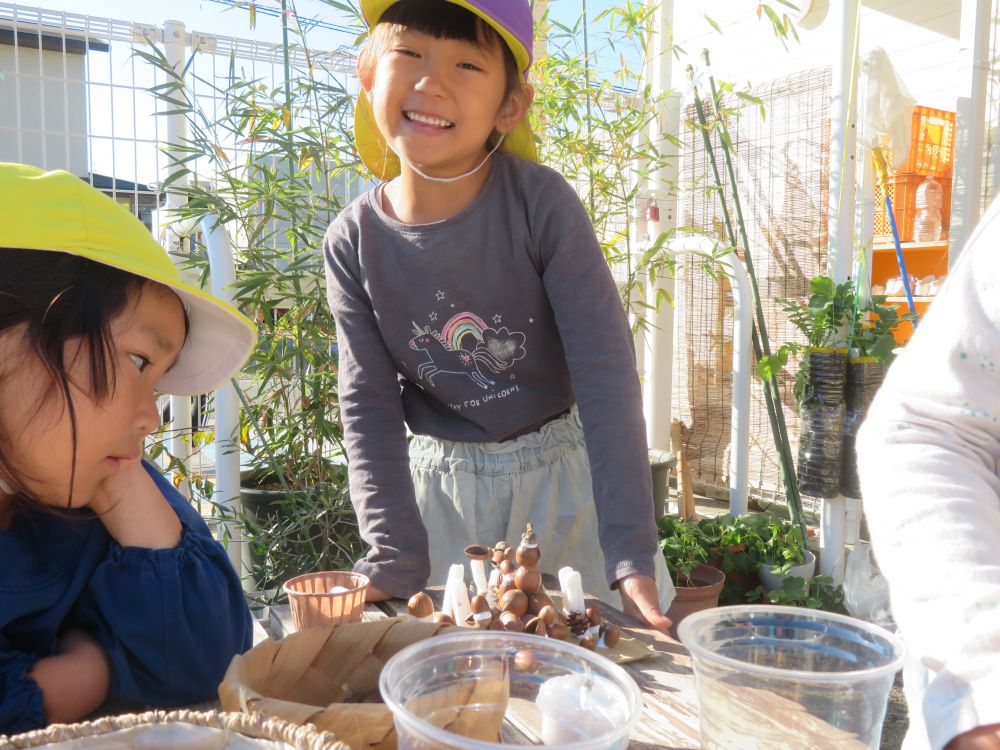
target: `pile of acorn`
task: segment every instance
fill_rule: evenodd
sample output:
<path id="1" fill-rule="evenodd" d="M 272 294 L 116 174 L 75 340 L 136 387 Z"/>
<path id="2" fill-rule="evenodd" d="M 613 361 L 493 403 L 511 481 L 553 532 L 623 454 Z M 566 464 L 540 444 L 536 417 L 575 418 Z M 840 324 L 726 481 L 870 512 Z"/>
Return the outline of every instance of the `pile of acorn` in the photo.
<path id="1" fill-rule="evenodd" d="M 602 621 L 598 607 L 590 606 L 581 611 L 559 611 L 544 589 L 538 564 L 541 556 L 530 522 L 516 549 L 501 540 L 492 547 L 471 544 L 464 551 L 475 566 L 490 561 L 492 570 L 485 592 L 481 591 L 471 598 L 471 613 L 460 625 L 482 629 L 522 632 L 560 639 L 577 638 L 581 646 L 593 650 L 600 645 L 612 649 L 619 641 L 620 631 L 616 625 Z M 408 601 L 408 612 L 416 618 L 426 618 L 440 622 L 455 622 L 450 613 L 434 613 L 431 598 L 424 592 L 417 592 Z M 569 601 L 564 593 L 563 602 Z"/>

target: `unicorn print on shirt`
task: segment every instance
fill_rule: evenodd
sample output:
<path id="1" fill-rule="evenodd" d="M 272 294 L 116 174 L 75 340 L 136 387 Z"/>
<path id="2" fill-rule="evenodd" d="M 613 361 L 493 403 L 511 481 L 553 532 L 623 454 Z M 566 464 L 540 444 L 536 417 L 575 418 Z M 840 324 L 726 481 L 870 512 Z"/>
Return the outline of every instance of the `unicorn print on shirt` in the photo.
<path id="1" fill-rule="evenodd" d="M 418 365 L 417 374 L 433 388 L 435 376 L 443 373 L 469 377 L 475 385 L 485 390 L 496 383 L 484 374 L 484 369 L 490 373 L 497 374 L 507 370 L 526 355 L 524 334 L 504 327 L 496 329 L 489 326 L 480 318 L 471 312 L 463 312 L 452 316 L 438 333 L 427 326 L 421 327 L 413 323 L 414 337 L 408 342 L 411 349 L 424 352 L 427 356 L 426 360 Z"/>

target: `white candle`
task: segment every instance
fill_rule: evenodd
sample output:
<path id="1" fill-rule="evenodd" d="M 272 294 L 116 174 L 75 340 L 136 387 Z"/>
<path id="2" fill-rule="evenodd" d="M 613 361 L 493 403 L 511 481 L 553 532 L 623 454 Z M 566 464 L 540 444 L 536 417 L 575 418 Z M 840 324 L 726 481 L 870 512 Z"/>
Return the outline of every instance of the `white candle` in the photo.
<path id="1" fill-rule="evenodd" d="M 568 613 L 573 612 L 581 612 L 585 611 L 585 603 L 581 577 L 580 573 L 567 566 L 560 569 L 558 574 L 561 590 L 564 610 Z"/>
<path id="2" fill-rule="evenodd" d="M 484 561 L 477 559 L 471 559 L 469 563 L 476 588 L 477 594 L 485 594 L 487 590 L 487 582 Z"/>
<path id="3" fill-rule="evenodd" d="M 621 691 L 608 679 L 594 675 L 576 674 L 567 674 L 552 678 L 543 683 L 535 700 L 541 715 L 541 732 L 543 745 L 567 744 L 604 735 L 627 720 L 627 701 Z"/>
<path id="4" fill-rule="evenodd" d="M 449 574 L 445 592 L 446 601 L 450 603 L 452 609 L 451 614 L 456 624 L 464 624 L 466 620 L 472 613 L 471 603 L 465 581 L 465 569 L 461 563 L 450 566 Z M 448 613 L 447 609 L 443 610 Z"/>

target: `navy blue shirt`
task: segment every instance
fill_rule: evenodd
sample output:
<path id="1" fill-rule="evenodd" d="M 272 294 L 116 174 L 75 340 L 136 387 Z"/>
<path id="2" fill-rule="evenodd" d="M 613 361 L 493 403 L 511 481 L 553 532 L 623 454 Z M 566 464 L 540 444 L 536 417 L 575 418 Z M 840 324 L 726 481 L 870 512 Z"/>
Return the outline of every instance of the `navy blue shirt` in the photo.
<path id="1" fill-rule="evenodd" d="M 7 529 L 0 529 L 0 734 L 19 732 L 46 726 L 41 690 L 26 674 L 38 659 L 53 654 L 60 631 L 68 626 L 83 628 L 100 642 L 111 661 L 111 696 L 156 707 L 171 707 L 212 698 L 233 656 L 246 650 L 252 643 L 252 622 L 239 581 L 222 546 L 213 539 L 203 519 L 163 476 L 145 462 L 144 466 L 182 523 L 181 541 L 174 548 L 158 550 L 120 546 L 91 511 L 81 510 L 59 515 L 43 511 L 18 513 Z"/>

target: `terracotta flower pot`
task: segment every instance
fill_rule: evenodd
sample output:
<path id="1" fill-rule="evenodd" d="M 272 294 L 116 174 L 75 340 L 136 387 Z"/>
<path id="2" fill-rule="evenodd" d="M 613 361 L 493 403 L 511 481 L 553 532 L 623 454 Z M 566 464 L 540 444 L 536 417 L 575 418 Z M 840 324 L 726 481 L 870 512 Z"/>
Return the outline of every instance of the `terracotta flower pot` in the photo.
<path id="1" fill-rule="evenodd" d="M 676 586 L 676 596 L 665 615 L 673 621 L 669 631 L 670 636 L 677 639 L 677 625 L 689 614 L 716 606 L 725 581 L 725 575 L 722 571 L 708 565 L 699 565 L 693 570 L 689 579 L 695 586 Z"/>

